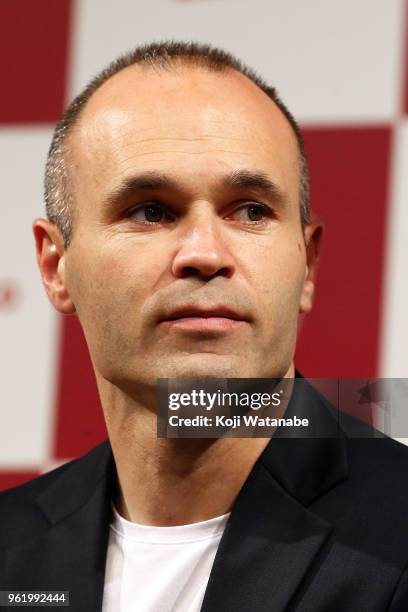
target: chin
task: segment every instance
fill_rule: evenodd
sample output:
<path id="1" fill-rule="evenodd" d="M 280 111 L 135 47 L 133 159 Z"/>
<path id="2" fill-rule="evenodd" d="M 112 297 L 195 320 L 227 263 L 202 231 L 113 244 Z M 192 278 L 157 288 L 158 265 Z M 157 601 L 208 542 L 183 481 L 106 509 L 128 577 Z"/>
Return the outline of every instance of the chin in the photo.
<path id="1" fill-rule="evenodd" d="M 160 377 L 169 378 L 234 378 L 251 377 L 248 371 L 248 367 L 243 364 L 241 360 L 234 356 L 219 356 L 212 353 L 206 353 L 204 354 L 198 354 L 180 358 L 178 361 L 161 368 Z"/>

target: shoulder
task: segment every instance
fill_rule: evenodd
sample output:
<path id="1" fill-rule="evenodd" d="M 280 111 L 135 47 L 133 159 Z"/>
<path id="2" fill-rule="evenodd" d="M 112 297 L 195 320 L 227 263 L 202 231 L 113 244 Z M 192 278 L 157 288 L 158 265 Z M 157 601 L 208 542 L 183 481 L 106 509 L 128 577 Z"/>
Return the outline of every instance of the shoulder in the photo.
<path id="1" fill-rule="evenodd" d="M 393 494 L 393 498 L 402 496 L 406 500 L 404 506 L 408 505 L 407 475 L 408 471 L 408 446 L 388 437 L 368 438 L 348 437 L 347 445 L 351 480 L 367 491 L 371 487 L 377 494 L 381 491 L 382 493 Z"/>
<path id="2" fill-rule="evenodd" d="M 375 512 L 375 501 L 381 501 L 408 510 L 408 493 L 406 483 L 406 479 L 408 471 L 408 446 L 389 437 L 371 426 L 348 414 L 337 410 L 338 425 L 344 436 L 347 462 L 349 473 L 348 486 L 357 500 L 364 504 L 372 504 Z M 383 501 L 381 496 L 385 496 Z"/>
<path id="3" fill-rule="evenodd" d="M 374 474 L 378 486 L 384 479 L 384 485 L 392 486 L 396 484 L 406 492 L 405 480 L 408 467 L 408 446 L 386 435 L 352 416 L 345 413 L 340 413 L 339 423 L 347 441 L 347 449 L 349 465 L 351 469 L 350 475 L 357 479 L 361 478 L 365 479 Z"/>

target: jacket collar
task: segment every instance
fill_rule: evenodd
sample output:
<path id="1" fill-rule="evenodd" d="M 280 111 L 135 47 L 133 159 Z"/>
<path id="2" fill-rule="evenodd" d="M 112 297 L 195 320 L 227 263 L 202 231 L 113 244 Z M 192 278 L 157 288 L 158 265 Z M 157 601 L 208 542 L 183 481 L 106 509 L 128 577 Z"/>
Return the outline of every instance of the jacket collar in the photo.
<path id="1" fill-rule="evenodd" d="M 296 371 L 295 384 L 290 402 L 285 413 L 285 418 L 292 418 L 296 416 L 301 419 L 308 419 L 310 425 L 304 434 L 294 427 L 278 429 L 270 443 L 266 447 L 259 460 L 266 468 L 270 474 L 282 487 L 290 495 L 304 506 L 308 506 L 333 486 L 348 478 L 348 469 L 346 437 L 340 426 L 339 411 L 332 405 Z"/>

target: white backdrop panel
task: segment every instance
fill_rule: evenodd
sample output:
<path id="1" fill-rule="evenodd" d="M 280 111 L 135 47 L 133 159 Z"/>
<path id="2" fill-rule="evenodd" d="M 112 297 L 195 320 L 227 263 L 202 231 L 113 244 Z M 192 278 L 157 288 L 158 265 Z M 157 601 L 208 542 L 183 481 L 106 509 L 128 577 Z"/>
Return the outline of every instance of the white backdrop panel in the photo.
<path id="1" fill-rule="evenodd" d="M 0 227 L 0 277 L 3 287 L 8 284 L 15 289 L 15 299 L 7 306 L 2 307 L 0 319 L 0 370 L 1 374 L 0 395 L 0 419 L 8 426 L 0 428 L 0 464 L 4 467 L 10 464 L 14 467 L 40 464 L 49 456 L 50 430 L 52 423 L 53 394 L 56 371 L 56 344 L 57 338 L 56 315 L 45 296 L 35 258 L 34 241 L 31 229 L 32 220 L 37 216 L 43 216 L 42 172 L 52 132 L 50 128 L 31 128 L 25 127 L 0 130 L 0 177 L 2 192 L 2 223 Z"/>
<path id="2" fill-rule="evenodd" d="M 235 0 L 138 0 L 79 0 L 76 6 L 71 87 L 72 94 L 76 94 L 94 74 L 119 54 L 141 43 L 165 38 L 188 39 L 216 44 L 234 52 L 276 86 L 296 117 L 303 123 L 346 122 L 379 122 L 389 120 L 398 111 L 400 96 L 400 41 L 403 35 L 403 0 Z"/>
<path id="3" fill-rule="evenodd" d="M 408 243 L 408 120 L 404 120 L 395 128 L 394 143 L 393 178 L 392 183 L 387 246 L 387 261 L 385 274 L 383 338 L 381 375 L 385 377 L 408 377 Z"/>

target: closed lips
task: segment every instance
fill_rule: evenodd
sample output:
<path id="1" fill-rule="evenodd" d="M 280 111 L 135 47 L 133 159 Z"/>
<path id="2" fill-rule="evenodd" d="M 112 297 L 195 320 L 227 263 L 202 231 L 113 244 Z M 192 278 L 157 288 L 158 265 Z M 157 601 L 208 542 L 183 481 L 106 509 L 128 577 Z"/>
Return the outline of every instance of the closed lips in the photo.
<path id="1" fill-rule="evenodd" d="M 190 308 L 190 307 L 174 311 L 167 316 L 163 320 L 175 320 L 183 318 L 209 318 L 213 317 L 222 318 L 226 318 L 236 320 L 247 320 L 246 318 L 231 310 L 223 307 L 219 308 L 210 309 Z"/>

